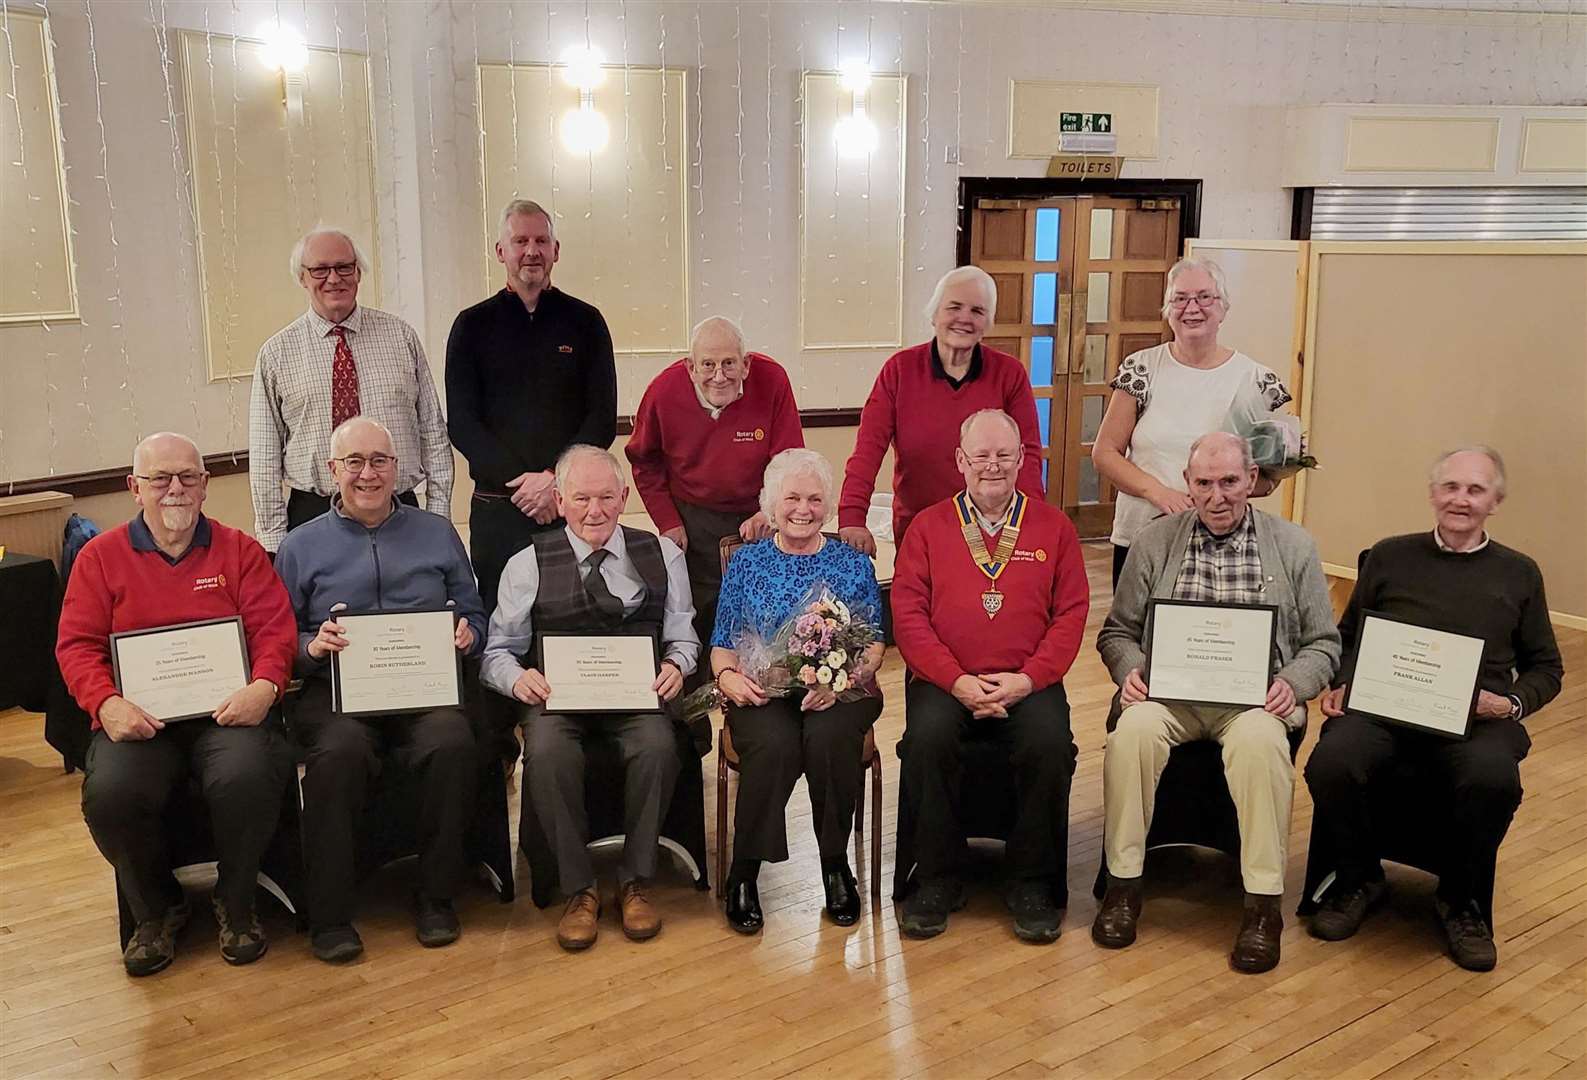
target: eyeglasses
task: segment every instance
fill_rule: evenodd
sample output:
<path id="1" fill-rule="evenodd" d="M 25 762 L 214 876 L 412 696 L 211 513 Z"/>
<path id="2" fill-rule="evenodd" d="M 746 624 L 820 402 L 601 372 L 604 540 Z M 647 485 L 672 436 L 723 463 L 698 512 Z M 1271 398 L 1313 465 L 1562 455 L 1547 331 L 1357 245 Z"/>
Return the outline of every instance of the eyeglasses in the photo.
<path id="1" fill-rule="evenodd" d="M 1199 308 L 1204 309 L 1221 300 L 1221 295 L 1210 292 L 1200 292 L 1193 294 L 1173 294 L 1169 300 L 1169 306 L 1176 310 L 1184 310 L 1193 300 Z"/>
<path id="2" fill-rule="evenodd" d="M 135 478 L 149 485 L 155 490 L 162 491 L 169 489 L 174 481 L 180 481 L 181 486 L 185 488 L 195 487 L 205 478 L 209 475 L 206 471 L 193 471 L 189 470 L 176 473 L 158 473 L 150 475 L 133 474 Z"/>
<path id="3" fill-rule="evenodd" d="M 314 279 L 320 281 L 325 281 L 333 270 L 341 279 L 349 279 L 356 275 L 359 269 L 357 262 L 342 263 L 322 266 L 302 266 L 302 270 L 306 272 Z"/>
<path id="4" fill-rule="evenodd" d="M 1004 453 L 993 455 L 983 453 L 974 455 L 966 455 L 971 467 L 978 471 L 984 471 L 994 466 L 1005 468 L 1012 468 L 1020 455 Z"/>
<path id="5" fill-rule="evenodd" d="M 398 459 L 394 455 L 378 453 L 367 456 L 354 454 L 332 459 L 340 464 L 346 469 L 355 475 L 361 474 L 367 465 L 379 473 L 395 467 Z"/>
<path id="6" fill-rule="evenodd" d="M 747 364 L 743 361 L 736 359 L 731 359 L 720 363 L 710 360 L 694 362 L 695 370 L 702 372 L 707 377 L 713 377 L 719 370 L 726 377 L 731 378 L 736 377 Z"/>

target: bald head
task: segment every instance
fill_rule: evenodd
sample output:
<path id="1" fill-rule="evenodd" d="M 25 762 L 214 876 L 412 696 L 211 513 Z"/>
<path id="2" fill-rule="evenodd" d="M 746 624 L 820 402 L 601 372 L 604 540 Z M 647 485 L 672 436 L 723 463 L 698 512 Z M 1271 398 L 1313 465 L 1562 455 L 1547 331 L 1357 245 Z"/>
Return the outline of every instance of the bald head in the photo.
<path id="1" fill-rule="evenodd" d="M 203 470 L 202 456 L 196 444 L 187 436 L 172 432 L 161 432 L 146 437 L 136 445 L 133 455 L 133 473 L 147 475 L 154 470 L 154 461 L 163 464 L 178 463 L 176 467 L 167 471 Z"/>
<path id="2" fill-rule="evenodd" d="M 134 449 L 133 474 L 127 481 L 128 488 L 141 508 L 144 521 L 163 550 L 175 554 L 185 550 L 193 536 L 198 515 L 207 493 L 207 474 L 197 445 L 186 436 L 171 432 L 162 432 L 145 437 Z"/>
<path id="3" fill-rule="evenodd" d="M 383 423 L 366 416 L 355 416 L 345 421 L 333 432 L 330 445 L 332 458 L 341 458 L 355 450 L 365 456 L 375 453 L 394 454 L 394 442 L 390 431 Z"/>
<path id="4" fill-rule="evenodd" d="M 1247 469 L 1255 466 L 1248 441 L 1240 436 L 1226 432 L 1211 432 L 1200 437 L 1191 444 L 1187 465 L 1187 469 L 1194 462 L 1199 454 L 1234 454 L 1239 456 L 1241 469 Z"/>

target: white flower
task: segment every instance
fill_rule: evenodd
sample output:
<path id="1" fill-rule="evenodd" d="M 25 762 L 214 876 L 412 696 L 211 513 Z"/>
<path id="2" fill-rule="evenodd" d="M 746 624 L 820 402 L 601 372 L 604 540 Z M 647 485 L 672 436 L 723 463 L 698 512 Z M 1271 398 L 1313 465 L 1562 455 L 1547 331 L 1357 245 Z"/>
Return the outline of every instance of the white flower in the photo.
<path id="1" fill-rule="evenodd" d="M 816 676 L 818 684 L 825 685 L 832 683 L 833 678 L 833 669 L 823 664 L 817 671 Z"/>
<path id="2" fill-rule="evenodd" d="M 834 677 L 831 686 L 832 690 L 837 693 L 841 693 L 847 689 L 849 685 L 849 678 L 845 671 L 839 670 Z"/>
<path id="3" fill-rule="evenodd" d="M 835 610 L 841 621 L 846 623 L 850 621 L 850 612 L 847 606 L 840 600 L 834 600 L 833 603 Z"/>
<path id="4" fill-rule="evenodd" d="M 824 661 L 826 665 L 834 669 L 840 668 L 846 663 L 847 655 L 845 651 L 840 648 L 832 651 L 827 654 Z"/>

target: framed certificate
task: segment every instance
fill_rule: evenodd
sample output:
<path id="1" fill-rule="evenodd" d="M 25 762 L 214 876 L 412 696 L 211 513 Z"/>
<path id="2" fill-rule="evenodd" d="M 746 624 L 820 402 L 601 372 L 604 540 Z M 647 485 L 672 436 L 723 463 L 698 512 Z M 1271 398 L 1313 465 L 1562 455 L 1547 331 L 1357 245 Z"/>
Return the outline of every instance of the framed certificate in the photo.
<path id="1" fill-rule="evenodd" d="M 659 642 L 650 634 L 588 634 L 573 632 L 547 631 L 538 635 L 542 672 L 552 691 L 544 709 L 554 713 L 625 712 L 661 712 L 664 706 L 653 687 L 659 672 Z"/>
<path id="2" fill-rule="evenodd" d="M 237 616 L 110 634 L 110 649 L 115 683 L 119 694 L 164 723 L 210 716 L 230 695 L 251 682 L 247 645 L 241 618 Z"/>
<path id="3" fill-rule="evenodd" d="M 1153 599 L 1148 606 L 1145 649 L 1147 659 L 1144 677 L 1151 700 L 1196 704 L 1261 708 L 1265 703 L 1277 657 L 1276 637 L 1277 609 L 1271 605 L 1227 605 L 1196 601 Z"/>
<path id="4" fill-rule="evenodd" d="M 1362 615 L 1354 668 L 1344 706 L 1349 711 L 1373 716 L 1398 724 L 1458 739 L 1466 738 L 1477 694 L 1484 640 L 1422 626 L 1369 610 Z"/>
<path id="5" fill-rule="evenodd" d="M 348 646 L 332 655 L 331 678 L 333 711 L 352 715 L 414 713 L 447 706 L 458 706 L 462 703 L 461 656 L 454 643 L 456 616 L 453 607 L 415 610 L 335 613 L 335 620 L 344 627 Z"/>

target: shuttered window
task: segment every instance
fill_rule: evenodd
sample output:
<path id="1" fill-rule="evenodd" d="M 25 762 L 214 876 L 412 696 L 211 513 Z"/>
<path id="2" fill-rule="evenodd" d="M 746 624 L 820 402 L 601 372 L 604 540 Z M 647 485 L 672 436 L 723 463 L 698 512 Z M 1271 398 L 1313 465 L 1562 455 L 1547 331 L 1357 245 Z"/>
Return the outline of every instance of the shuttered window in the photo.
<path id="1" fill-rule="evenodd" d="M 1309 236 L 1298 237 L 1316 240 L 1365 241 L 1398 240 L 1587 240 L 1587 187 L 1403 188 L 1369 187 L 1342 187 L 1297 190 L 1302 228 L 1306 227 L 1306 205 L 1309 196 Z"/>

